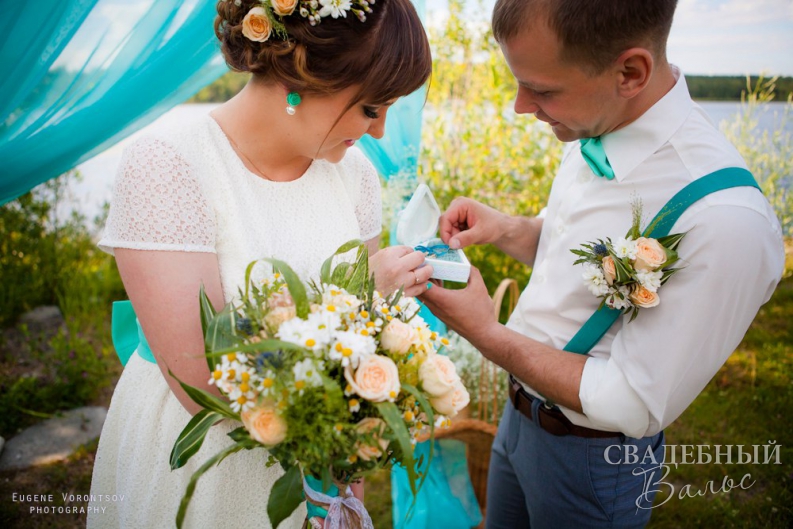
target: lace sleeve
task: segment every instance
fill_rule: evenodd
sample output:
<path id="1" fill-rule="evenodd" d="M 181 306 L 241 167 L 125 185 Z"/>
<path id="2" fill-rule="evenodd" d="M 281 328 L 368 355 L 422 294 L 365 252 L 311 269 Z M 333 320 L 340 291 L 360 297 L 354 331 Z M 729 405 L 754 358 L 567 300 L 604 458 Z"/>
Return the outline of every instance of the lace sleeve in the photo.
<path id="1" fill-rule="evenodd" d="M 381 184 L 376 169 L 360 150 L 355 147 L 348 150 L 349 168 L 355 188 L 355 212 L 358 222 L 362 241 L 369 240 L 379 235 L 382 230 L 382 207 Z"/>
<path id="2" fill-rule="evenodd" d="M 215 244 L 216 225 L 213 211 L 207 202 L 191 165 L 181 157 L 175 149 L 161 139 L 146 137 L 135 142 L 125 150 L 116 179 L 111 206 L 102 239 L 98 242 L 101 249 L 112 254 L 114 248 L 216 253 Z"/>

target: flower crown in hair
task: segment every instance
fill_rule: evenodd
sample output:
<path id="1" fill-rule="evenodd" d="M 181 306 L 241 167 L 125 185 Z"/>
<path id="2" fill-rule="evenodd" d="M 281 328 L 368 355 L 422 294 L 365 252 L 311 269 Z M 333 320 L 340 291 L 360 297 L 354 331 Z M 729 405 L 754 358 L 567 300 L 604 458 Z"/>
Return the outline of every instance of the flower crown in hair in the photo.
<path id="1" fill-rule="evenodd" d="M 366 22 L 366 14 L 372 12 L 370 5 L 375 5 L 375 0 L 263 0 L 249 10 L 243 20 L 242 34 L 251 41 L 263 42 L 269 39 L 273 32 L 282 39 L 287 39 L 287 32 L 282 20 L 285 16 L 290 16 L 296 13 L 303 18 L 307 18 L 312 26 L 319 24 L 322 18 L 330 16 L 335 19 L 342 17 L 346 18 L 348 12 L 352 13 L 362 22 Z M 234 0 L 235 5 L 239 6 L 242 0 Z"/>

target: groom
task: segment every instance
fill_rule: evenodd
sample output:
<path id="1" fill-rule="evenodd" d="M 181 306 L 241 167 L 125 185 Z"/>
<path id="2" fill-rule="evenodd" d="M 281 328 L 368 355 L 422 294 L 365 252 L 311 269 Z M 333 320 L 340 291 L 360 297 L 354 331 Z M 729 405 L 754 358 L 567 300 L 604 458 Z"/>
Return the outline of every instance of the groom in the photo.
<path id="1" fill-rule="evenodd" d="M 678 248 L 683 268 L 659 290 L 660 305 L 643 310 L 634 322 L 620 318 L 586 355 L 562 350 L 597 308 L 600 300 L 587 291 L 571 250 L 592 240 L 623 237 L 631 224 L 631 201 L 637 196 L 652 217 L 683 187 L 715 171 L 729 167 L 746 168 L 743 160 L 690 98 L 682 72 L 667 62 L 665 48 L 677 0 L 633 2 L 618 0 L 497 0 L 493 17 L 493 32 L 518 83 L 515 112 L 530 113 L 550 125 L 555 135 L 568 144 L 544 213 L 535 218 L 511 217 L 467 198 L 457 198 L 441 218 L 441 237 L 453 248 L 489 243 L 533 268 L 531 279 L 506 327 L 495 321 L 486 286 L 475 268 L 465 290 L 430 289 L 421 297 L 433 312 L 476 346 L 485 356 L 511 373 L 510 403 L 505 410 L 492 451 L 486 514 L 488 528 L 643 527 L 648 522 L 656 483 L 643 482 L 663 460 L 663 430 L 686 409 L 737 346 L 761 305 L 767 301 L 783 273 L 784 255 L 780 226 L 769 204 L 756 188 L 738 187 L 711 193 L 685 210 L 672 231 L 688 233 Z"/>

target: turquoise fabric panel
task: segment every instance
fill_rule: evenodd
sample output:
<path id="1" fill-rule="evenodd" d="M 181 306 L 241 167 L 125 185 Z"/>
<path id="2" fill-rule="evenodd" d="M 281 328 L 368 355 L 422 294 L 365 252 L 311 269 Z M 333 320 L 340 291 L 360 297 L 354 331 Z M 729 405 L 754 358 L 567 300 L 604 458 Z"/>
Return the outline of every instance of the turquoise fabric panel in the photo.
<path id="1" fill-rule="evenodd" d="M 41 183 L 74 167 L 144 126 L 227 71 L 213 33 L 214 3 L 191 0 L 156 1 L 152 0 L 41 0 L 37 2 L 3 2 L 3 16 L 0 22 L 0 160 L 0 204 L 7 202 Z"/>
<path id="2" fill-rule="evenodd" d="M 393 525 L 395 529 L 430 529 L 449 528 L 464 529 L 478 526 L 483 519 L 468 474 L 465 445 L 461 441 L 451 440 L 435 441 L 430 471 L 423 485 L 416 496 L 415 502 L 410 513 L 413 495 L 409 487 L 406 470 L 402 467 L 397 465 L 392 468 L 392 494 L 395 500 L 392 505 Z M 429 441 L 416 444 L 414 456 L 417 460 L 424 455 L 425 462 L 429 455 Z"/>
<path id="3" fill-rule="evenodd" d="M 113 303 L 111 329 L 113 345 L 121 362 L 122 366 L 126 365 L 132 355 L 136 352 L 145 360 L 152 363 L 156 363 L 155 358 L 141 327 L 133 307 L 130 301 L 119 301 Z"/>

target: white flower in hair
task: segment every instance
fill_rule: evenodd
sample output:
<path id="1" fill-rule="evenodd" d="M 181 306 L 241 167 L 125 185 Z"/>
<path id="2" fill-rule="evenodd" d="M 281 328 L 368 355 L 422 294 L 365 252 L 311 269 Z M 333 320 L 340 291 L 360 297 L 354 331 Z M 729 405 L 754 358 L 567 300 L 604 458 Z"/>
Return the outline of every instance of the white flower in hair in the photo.
<path id="1" fill-rule="evenodd" d="M 351 10 L 351 0 L 320 0 L 320 4 L 323 6 L 319 13 L 320 17 L 325 17 L 329 15 L 335 19 L 341 16 L 346 18 L 347 11 Z"/>

